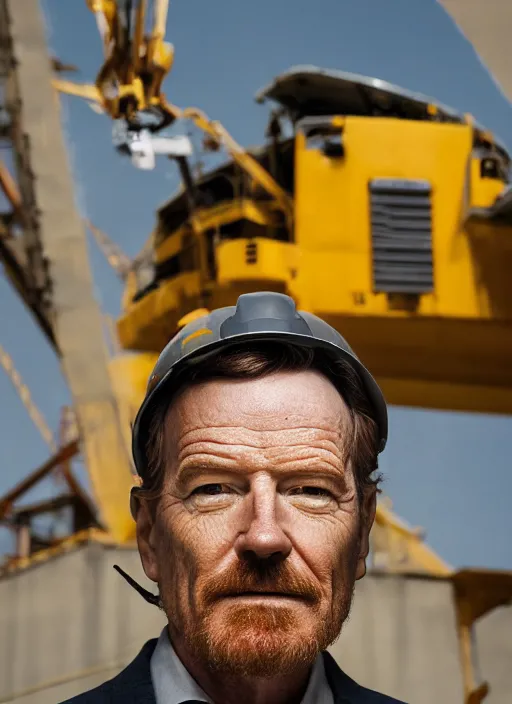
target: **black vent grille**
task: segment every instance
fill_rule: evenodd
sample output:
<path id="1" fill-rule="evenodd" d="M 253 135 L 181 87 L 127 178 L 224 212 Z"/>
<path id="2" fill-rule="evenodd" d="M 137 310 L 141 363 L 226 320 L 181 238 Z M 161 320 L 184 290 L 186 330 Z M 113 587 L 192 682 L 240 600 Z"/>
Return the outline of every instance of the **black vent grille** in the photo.
<path id="1" fill-rule="evenodd" d="M 250 265 L 258 263 L 257 262 L 258 255 L 257 250 L 257 242 L 248 242 L 246 245 L 246 264 Z"/>
<path id="2" fill-rule="evenodd" d="M 427 181 L 376 179 L 370 182 L 371 227 L 373 255 L 373 284 L 375 292 L 381 292 L 403 294 L 422 294 L 431 292 L 433 288 L 432 227 L 431 186 Z"/>

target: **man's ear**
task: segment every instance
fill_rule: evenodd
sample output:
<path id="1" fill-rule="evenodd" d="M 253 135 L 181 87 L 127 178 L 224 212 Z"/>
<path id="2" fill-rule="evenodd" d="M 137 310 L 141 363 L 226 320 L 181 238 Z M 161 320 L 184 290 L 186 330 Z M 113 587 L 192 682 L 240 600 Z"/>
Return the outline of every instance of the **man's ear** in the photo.
<path id="1" fill-rule="evenodd" d="M 138 504 L 137 508 L 135 512 L 137 544 L 143 568 L 147 577 L 154 582 L 158 582 L 159 578 L 157 557 L 155 551 L 155 533 L 154 516 L 149 501 L 138 496 L 135 500 Z"/>
<path id="2" fill-rule="evenodd" d="M 368 556 L 370 548 L 370 532 L 375 519 L 377 498 L 377 490 L 374 485 L 363 487 L 363 494 L 361 498 L 361 506 L 360 545 L 356 573 L 356 581 L 365 576 L 366 572 L 366 560 Z"/>

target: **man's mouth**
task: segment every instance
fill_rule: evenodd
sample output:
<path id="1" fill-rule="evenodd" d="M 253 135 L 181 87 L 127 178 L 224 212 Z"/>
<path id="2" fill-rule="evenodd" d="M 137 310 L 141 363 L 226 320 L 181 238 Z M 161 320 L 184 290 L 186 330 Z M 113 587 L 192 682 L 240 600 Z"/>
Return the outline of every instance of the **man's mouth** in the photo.
<path id="1" fill-rule="evenodd" d="M 306 600 L 305 596 L 300 594 L 275 591 L 266 591 L 254 590 L 256 591 L 229 592 L 222 595 L 222 598 L 230 598 L 232 599 L 241 598 L 266 599 L 264 598 L 279 599 Z"/>

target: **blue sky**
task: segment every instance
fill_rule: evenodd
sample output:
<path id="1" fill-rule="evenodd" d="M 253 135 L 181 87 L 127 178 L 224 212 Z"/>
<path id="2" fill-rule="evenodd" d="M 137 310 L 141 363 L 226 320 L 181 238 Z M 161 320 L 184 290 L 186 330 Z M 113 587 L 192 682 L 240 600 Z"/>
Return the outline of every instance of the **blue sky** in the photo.
<path id="1" fill-rule="evenodd" d="M 464 112 L 469 112 L 512 147 L 512 110 L 481 65 L 474 52 L 434 0 L 261 0 L 257 3 L 234 0 L 171 0 L 167 35 L 176 47 L 176 62 L 165 88 L 173 103 L 200 106 L 213 118 L 220 119 L 238 141 L 247 145 L 261 142 L 267 111 L 253 102 L 254 92 L 294 64 L 310 64 L 371 75 L 429 95 Z M 512 476 L 509 459 L 509 440 L 512 436 L 512 419 L 392 408 L 390 422 L 391 439 L 382 459 L 386 493 L 391 497 L 394 509 L 409 522 L 426 530 L 428 542 L 451 564 L 512 568 L 511 517 Z M 111 148 L 111 124 L 77 99 L 64 98 L 65 125 L 80 210 L 132 255 L 138 251 L 152 227 L 155 208 L 172 194 L 178 183 L 173 164 L 163 160 L 153 172 L 138 172 Z M 1 343 L 13 357 L 35 400 L 54 429 L 58 426 L 60 407 L 68 401 L 68 394 L 52 352 L 5 280 L 0 276 L 0 318 L 3 322 Z M 81 67 L 81 80 L 93 79 L 102 55 L 93 17 L 83 0 L 43 0 L 51 47 L 62 60 Z M 44 460 L 48 452 L 8 380 L 0 371 L 1 414 L 0 435 L 1 459 L 0 494 Z M 97 251 L 91 246 L 97 296 L 106 312 L 117 314 L 122 289 Z M 8 548 L 8 539 L 0 534 L 0 550 Z"/>

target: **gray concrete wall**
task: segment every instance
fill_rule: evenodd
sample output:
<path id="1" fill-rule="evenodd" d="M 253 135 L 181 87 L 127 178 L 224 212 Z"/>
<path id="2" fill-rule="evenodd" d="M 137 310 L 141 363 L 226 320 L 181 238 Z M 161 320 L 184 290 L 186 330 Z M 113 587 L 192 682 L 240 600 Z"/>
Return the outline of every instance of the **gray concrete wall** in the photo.
<path id="1" fill-rule="evenodd" d="M 91 688 L 111 677 L 131 660 L 146 640 L 157 635 L 164 624 L 163 615 L 155 608 L 145 603 L 111 567 L 115 562 L 147 587 L 136 551 L 90 545 L 0 581 L 0 702 L 16 702 L 20 704 L 55 704 L 73 695 Z M 462 704 L 462 690 L 450 583 L 436 580 L 373 574 L 366 577 L 358 586 L 352 614 L 332 652 L 347 673 L 363 684 L 403 699 L 413 704 Z M 512 609 L 503 609 L 489 617 L 478 627 L 479 657 L 483 676 L 495 686 L 486 704 L 503 704 L 512 698 Z"/>
<path id="2" fill-rule="evenodd" d="M 351 617 L 346 624 L 339 642 L 332 649 L 338 661 L 360 683 L 414 704 L 450 703 L 463 702 L 462 688 L 451 584 L 443 581 L 384 575 L 370 575 L 358 585 Z"/>
<path id="3" fill-rule="evenodd" d="M 490 696 L 485 700 L 485 704 L 505 704 L 512 701 L 512 606 L 498 608 L 480 621 L 476 626 L 476 661 L 475 665 L 479 672 L 479 678 L 488 682 L 491 686 Z"/>
<path id="4" fill-rule="evenodd" d="M 67 554 L 0 581 L 0 701 L 14 701 L 26 704 L 53 704 L 105 681 L 131 660 L 146 640 L 159 634 L 164 621 L 161 612 L 148 604 L 112 569 L 115 562 L 149 588 L 142 574 L 138 553 L 133 550 L 114 550 L 92 545 Z M 38 691 L 22 693 L 36 686 Z"/>

